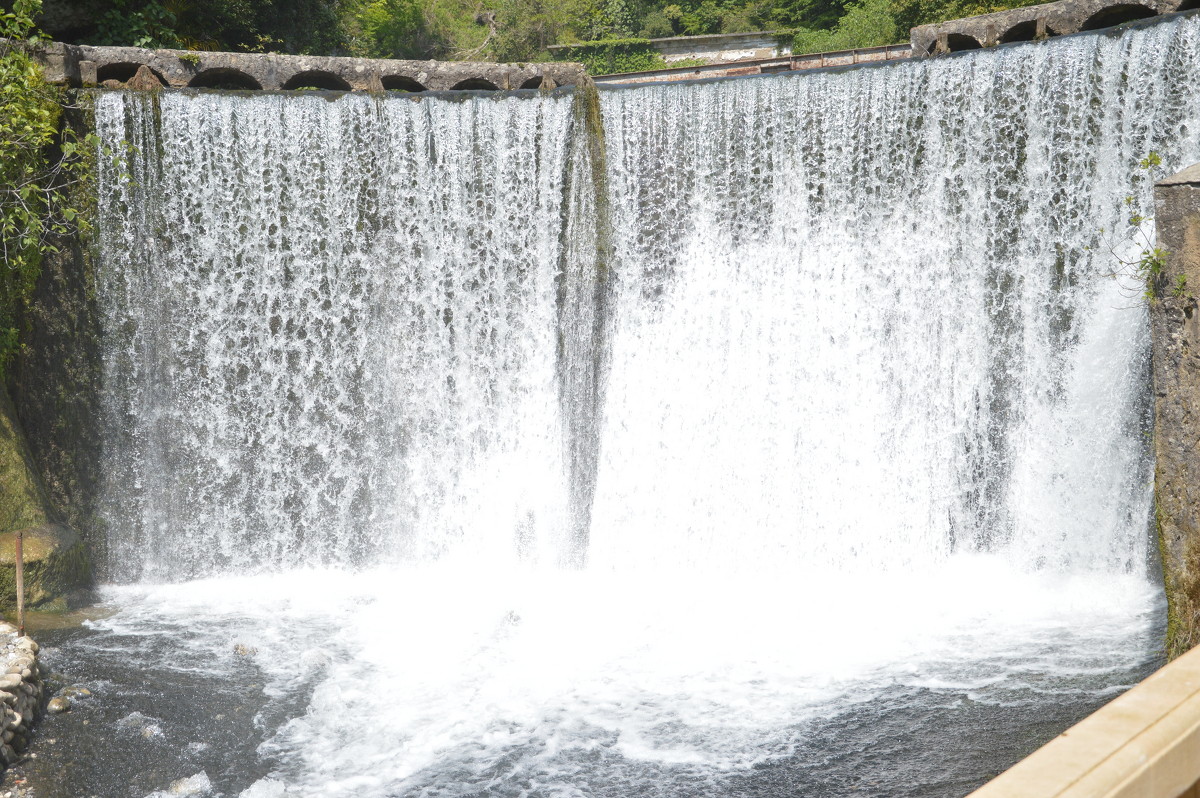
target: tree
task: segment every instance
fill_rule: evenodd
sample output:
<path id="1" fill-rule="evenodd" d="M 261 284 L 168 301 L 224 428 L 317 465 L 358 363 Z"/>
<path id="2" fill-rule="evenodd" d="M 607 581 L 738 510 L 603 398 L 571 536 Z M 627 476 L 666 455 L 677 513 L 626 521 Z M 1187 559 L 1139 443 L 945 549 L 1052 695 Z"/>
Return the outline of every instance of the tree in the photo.
<path id="1" fill-rule="evenodd" d="M 29 51 L 39 38 L 33 21 L 40 8 L 40 0 L 15 0 L 10 12 L 0 14 L 0 379 L 17 349 L 22 312 L 36 284 L 44 254 L 55 251 L 54 238 L 87 227 L 77 206 L 72 204 L 72 187 L 89 176 L 87 153 L 94 152 L 98 143 L 93 135 L 77 142 L 68 129 L 60 133 L 62 110 L 60 89 L 47 84 Z"/>
<path id="2" fill-rule="evenodd" d="M 846 12 L 832 30 L 818 30 L 800 29 L 795 35 L 793 49 L 797 54 L 869 47 L 895 43 L 900 37 L 900 31 L 897 25 L 891 0 L 853 0 L 846 8 Z"/>
<path id="3" fill-rule="evenodd" d="M 424 59 L 442 55 L 447 48 L 443 39 L 432 30 L 423 7 L 417 0 L 359 0 L 345 11 L 343 18 L 351 52 L 359 56 L 375 58 Z"/>

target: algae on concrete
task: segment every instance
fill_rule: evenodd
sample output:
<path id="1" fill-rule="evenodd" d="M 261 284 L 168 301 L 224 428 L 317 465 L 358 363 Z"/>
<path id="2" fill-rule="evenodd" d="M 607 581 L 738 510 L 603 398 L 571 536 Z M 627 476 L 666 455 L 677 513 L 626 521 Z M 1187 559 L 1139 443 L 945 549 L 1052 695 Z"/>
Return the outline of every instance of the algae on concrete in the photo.
<path id="1" fill-rule="evenodd" d="M 1174 659 L 1200 641 L 1200 312 L 1194 292 L 1200 285 L 1200 164 L 1158 183 L 1155 193 L 1158 241 L 1168 253 L 1165 270 L 1157 278 L 1165 285 L 1186 285 L 1186 291 L 1159 290 L 1150 308 L 1153 383 L 1155 410 L 1154 426 L 1156 525 L 1168 605 L 1167 656 Z"/>
<path id="2" fill-rule="evenodd" d="M 22 533 L 25 568 L 26 603 L 32 606 L 54 606 L 66 609 L 73 592 L 88 583 L 90 569 L 84 545 L 70 528 L 58 523 L 23 437 L 7 387 L 0 383 L 0 608 L 15 605 L 15 549 L 17 533 Z"/>

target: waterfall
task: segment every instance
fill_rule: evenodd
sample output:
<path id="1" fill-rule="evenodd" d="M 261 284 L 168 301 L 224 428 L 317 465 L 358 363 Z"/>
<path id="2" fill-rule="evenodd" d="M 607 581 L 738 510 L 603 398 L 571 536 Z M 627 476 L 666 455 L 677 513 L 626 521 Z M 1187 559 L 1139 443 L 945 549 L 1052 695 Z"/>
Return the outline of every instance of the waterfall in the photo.
<path id="1" fill-rule="evenodd" d="M 1004 552 L 1035 567 L 1133 569 L 1147 559 L 1145 312 L 1113 282 L 1099 231 L 1120 227 L 1121 197 L 1137 189 L 1135 160 L 1158 149 L 1171 167 L 1196 160 L 1195 23 L 1184 19 L 1120 37 L 1094 36 L 881 67 L 700 84 L 667 84 L 601 92 L 599 104 L 558 96 L 448 98 L 104 93 L 96 101 L 98 133 L 121 153 L 102 169 L 100 295 L 106 320 L 104 498 L 112 579 L 172 578 L 319 563 L 359 564 L 450 555 L 580 561 L 590 529 L 593 556 L 606 564 L 891 565 L 942 558 L 954 550 Z"/>
<path id="2" fill-rule="evenodd" d="M 265 708 L 240 732 L 261 779 L 205 764 L 221 794 L 282 795 L 826 795 L 962 794 L 1154 667 L 1162 607 L 1153 554 L 1147 317 L 1137 286 L 1117 276 L 1108 243 L 1123 226 L 1124 198 L 1149 208 L 1150 184 L 1135 163 L 1157 150 L 1167 172 L 1200 160 L 1200 18 L 1183 16 L 1140 27 L 903 62 L 761 77 L 567 92 L 379 96 L 185 91 L 96 93 L 96 132 L 114 154 L 100 157 L 98 302 L 103 316 L 104 456 L 100 505 L 108 536 L 106 596 L 121 612 L 92 626 L 92 658 L 130 644 L 149 666 L 221 678 L 252 661 Z M 1057 719 L 1030 732 L 1030 716 Z"/>
<path id="3" fill-rule="evenodd" d="M 1092 36 L 889 66 L 702 84 L 658 84 L 604 94 L 620 299 L 595 519 L 596 556 L 613 563 L 626 559 L 792 568 L 798 563 L 887 567 L 938 559 L 955 550 L 1002 553 L 1033 567 L 1126 571 L 1144 567 L 1149 497 L 1147 323 L 1135 289 L 1109 278 L 1116 265 L 1100 231 L 1120 229 L 1124 195 L 1149 193 L 1135 163 L 1151 150 L 1162 152 L 1171 168 L 1197 160 L 1194 20 L 1118 36 Z"/>
<path id="4" fill-rule="evenodd" d="M 108 143 L 129 142 L 132 155 L 106 162 L 102 175 L 101 299 L 106 320 L 106 451 L 104 500 L 110 532 L 108 573 L 115 579 L 168 578 L 327 562 L 359 564 L 389 557 L 433 558 L 457 548 L 484 557 L 555 544 L 570 512 L 556 377 L 557 328 L 575 331 L 570 311 L 556 312 L 560 264 L 587 258 L 571 240 L 589 234 L 571 207 L 590 201 L 570 161 L 574 119 L 571 97 L 453 101 L 352 96 L 341 98 L 166 93 L 158 97 L 106 94 L 96 102 L 97 128 Z"/>

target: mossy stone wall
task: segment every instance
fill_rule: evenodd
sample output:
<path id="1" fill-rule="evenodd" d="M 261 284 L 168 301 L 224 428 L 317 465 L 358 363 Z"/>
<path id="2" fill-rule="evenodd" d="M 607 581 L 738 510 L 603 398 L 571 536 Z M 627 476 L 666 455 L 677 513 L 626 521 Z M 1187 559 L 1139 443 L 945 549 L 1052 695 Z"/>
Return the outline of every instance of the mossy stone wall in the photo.
<path id="1" fill-rule="evenodd" d="M 1167 654 L 1173 659 L 1200 642 L 1200 312 L 1195 294 L 1200 293 L 1200 165 L 1196 165 L 1156 185 L 1156 221 L 1159 243 L 1169 253 L 1161 282 L 1174 286 L 1182 275 L 1186 291 L 1161 291 L 1150 307 L 1155 424 L 1154 428 L 1156 521 L 1168 607 Z"/>

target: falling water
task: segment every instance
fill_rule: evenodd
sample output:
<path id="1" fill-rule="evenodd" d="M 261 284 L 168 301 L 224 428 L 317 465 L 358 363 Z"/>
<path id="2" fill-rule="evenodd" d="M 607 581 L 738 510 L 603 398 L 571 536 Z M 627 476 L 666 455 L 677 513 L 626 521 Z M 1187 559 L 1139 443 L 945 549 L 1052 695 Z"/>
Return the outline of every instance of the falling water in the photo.
<path id="1" fill-rule="evenodd" d="M 247 737 L 255 766 L 215 777 L 211 790 L 235 796 L 592 795 L 961 794 L 1151 668 L 1160 602 L 1149 538 L 1147 318 L 1134 288 L 1115 278 L 1103 231 L 1120 228 L 1123 196 L 1149 197 L 1134 163 L 1156 149 L 1170 170 L 1200 159 L 1200 19 L 1184 17 L 1116 34 L 1092 34 L 907 63 L 706 83 L 652 85 L 583 95 L 399 96 L 105 92 L 95 99 L 98 133 L 119 155 L 101 161 L 100 296 L 105 325 L 105 514 L 109 599 L 123 609 L 74 644 L 78 663 L 118 647 L 172 672 L 225 674 L 247 655 L 265 687 Z M 163 723 L 172 746 L 197 744 L 222 722 Z M 951 764 L 933 754 L 969 742 Z"/>
<path id="2" fill-rule="evenodd" d="M 563 237 L 573 120 L 571 97 L 447 102 L 348 96 L 333 103 L 321 97 L 190 95 L 168 93 L 158 97 L 107 95 L 97 101 L 97 125 L 108 142 L 128 141 L 136 153 L 127 164 L 118 157 L 104 173 L 103 272 L 101 295 L 107 322 L 106 396 L 109 424 L 104 498 L 110 526 L 108 571 L 115 579 L 177 579 L 230 571 L 321 563 L 361 564 L 391 557 L 430 558 L 456 550 L 507 559 L 562 529 L 567 505 L 555 368 L 558 270 L 571 245 Z"/>

